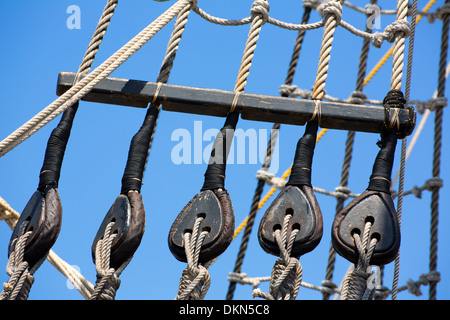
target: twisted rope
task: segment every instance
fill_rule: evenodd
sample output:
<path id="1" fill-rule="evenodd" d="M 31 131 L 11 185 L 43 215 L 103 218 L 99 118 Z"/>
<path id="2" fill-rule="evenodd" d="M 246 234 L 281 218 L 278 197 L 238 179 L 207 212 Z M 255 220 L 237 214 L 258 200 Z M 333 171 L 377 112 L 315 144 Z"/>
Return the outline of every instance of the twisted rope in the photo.
<path id="1" fill-rule="evenodd" d="M 270 300 L 294 300 L 297 296 L 302 280 L 302 267 L 298 259 L 291 257 L 292 246 L 296 236 L 300 230 L 296 228 L 292 230 L 288 240 L 287 235 L 289 222 L 292 217 L 292 214 L 287 214 L 284 219 L 282 229 L 275 230 L 274 235 L 280 251 L 280 258 L 277 259 L 272 270 L 271 279 L 269 289 L 270 294 L 264 293 L 259 290 L 253 290 L 253 297 L 259 297 Z"/>
<path id="2" fill-rule="evenodd" d="M 20 227 L 19 232 L 19 236 L 12 241 L 11 245 L 13 249 L 9 256 L 6 271 L 10 278 L 7 283 L 3 284 L 4 289 L 0 295 L 0 300 L 27 300 L 31 287 L 34 282 L 33 274 L 45 260 L 46 256 L 45 256 L 30 269 L 28 262 L 24 260 L 25 248 L 26 243 L 29 237 L 32 235 L 33 231 L 24 232 L 29 222 L 24 222 Z"/>
<path id="3" fill-rule="evenodd" d="M 326 22 L 325 23 L 319 59 L 318 69 L 311 99 L 315 99 L 320 100 L 323 98 L 324 94 L 325 81 L 327 77 L 327 73 L 329 65 L 330 57 L 331 50 L 334 37 L 334 33 L 337 26 L 341 20 L 342 8 L 341 4 L 337 1 L 331 1 L 324 3 L 323 11 L 323 15 Z"/>
<path id="4" fill-rule="evenodd" d="M 90 300 L 114 300 L 117 291 L 120 285 L 120 281 L 119 277 L 131 260 L 131 257 L 120 266 L 117 270 L 110 267 L 111 247 L 114 240 L 117 236 L 117 234 L 112 232 L 115 222 L 111 222 L 106 226 L 104 235 L 97 243 L 95 250 L 95 262 L 97 274 L 97 280 L 92 295 L 90 296 Z"/>
<path id="5" fill-rule="evenodd" d="M 429 268 L 430 272 L 435 272 L 437 268 L 438 226 L 439 218 L 439 188 L 437 188 L 432 190 L 431 203 L 431 216 L 430 239 L 430 257 Z M 441 47 L 439 64 L 438 79 L 437 97 L 445 97 L 445 78 L 448 50 L 449 30 L 450 18 L 449 11 L 445 11 L 443 15 L 443 21 L 441 37 Z M 442 136 L 443 108 L 438 108 L 435 112 L 434 143 L 433 158 L 433 166 L 432 173 L 433 177 L 439 177 L 440 175 Z M 436 298 L 437 289 L 436 282 L 431 282 L 429 288 L 429 300 L 435 300 Z M 449 5 L 450 1 L 446 0 L 445 5 Z"/>
<path id="6" fill-rule="evenodd" d="M 178 292 L 175 300 L 203 300 L 210 286 L 211 281 L 209 273 L 205 266 L 199 265 L 198 261 L 201 247 L 205 237 L 208 233 L 208 231 L 200 231 L 200 225 L 204 218 L 198 216 L 195 222 L 192 233 L 186 232 L 184 236 L 185 251 L 188 265 L 184 270 L 180 279 Z"/>
<path id="7" fill-rule="evenodd" d="M 367 221 L 364 228 L 362 237 L 356 233 L 353 236 L 358 254 L 358 261 L 354 270 L 350 272 L 341 289 L 341 300 L 360 300 L 364 297 L 368 298 L 373 296 L 373 292 L 366 292 L 367 286 L 367 281 L 370 275 L 368 272 L 369 262 L 372 256 L 378 240 L 375 238 L 369 239 L 370 230 L 372 226 L 372 222 Z"/>

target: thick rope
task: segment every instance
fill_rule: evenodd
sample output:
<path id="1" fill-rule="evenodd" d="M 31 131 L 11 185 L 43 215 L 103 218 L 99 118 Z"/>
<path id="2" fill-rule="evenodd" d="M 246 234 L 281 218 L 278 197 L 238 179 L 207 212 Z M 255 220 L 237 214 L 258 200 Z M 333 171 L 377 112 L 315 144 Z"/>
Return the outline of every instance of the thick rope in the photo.
<path id="1" fill-rule="evenodd" d="M 408 102 L 410 95 L 411 75 L 412 69 L 412 64 L 414 43 L 415 27 L 416 23 L 417 7 L 417 0 L 413 0 L 413 8 L 411 20 L 411 26 L 412 30 L 411 35 L 409 41 L 408 51 L 407 68 L 407 72 L 405 88 L 405 98 Z M 406 137 L 402 139 L 401 154 L 400 166 L 399 171 L 399 180 L 397 208 L 397 215 L 399 223 L 399 227 L 401 231 L 401 221 L 403 204 L 405 167 L 406 163 L 406 149 L 407 139 Z M 394 272 L 392 290 L 392 299 L 396 299 L 398 290 L 398 281 L 400 269 L 400 254 L 397 254 L 394 265 Z"/>
<path id="2" fill-rule="evenodd" d="M 353 148 L 355 135 L 355 131 L 349 131 L 346 140 L 344 158 L 342 166 L 340 185 L 339 187 L 346 191 L 350 191 L 347 187 L 349 178 L 350 166 L 353 153 Z M 355 92 L 362 93 L 364 86 L 364 79 L 366 74 L 368 55 L 370 46 L 369 39 L 364 39 L 361 50 L 357 76 Z M 330 245 L 328 260 L 325 276 L 325 280 L 321 284 L 334 287 L 337 286 L 332 282 L 333 276 L 336 253 L 333 246 Z M 344 203 L 348 196 L 346 197 L 338 197 L 335 211 L 337 215 L 344 207 Z M 371 29 L 367 25 L 366 30 L 367 34 L 371 32 Z M 324 294 L 323 299 L 325 300 L 329 298 L 329 294 Z M 377 0 L 371 0 L 371 5 L 376 5 Z M 369 17 L 367 17 L 368 22 Z"/>

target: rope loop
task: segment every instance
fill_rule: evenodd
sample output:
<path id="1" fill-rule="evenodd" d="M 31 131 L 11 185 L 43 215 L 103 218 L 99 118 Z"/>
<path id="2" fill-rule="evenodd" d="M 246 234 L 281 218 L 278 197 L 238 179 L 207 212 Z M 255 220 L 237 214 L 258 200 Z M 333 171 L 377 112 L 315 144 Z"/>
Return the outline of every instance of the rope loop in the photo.
<path id="1" fill-rule="evenodd" d="M 180 279 L 178 292 L 175 300 L 203 300 L 211 284 L 211 279 L 208 271 L 206 267 L 199 264 L 198 259 L 199 261 L 200 250 L 204 240 L 208 233 L 206 230 L 201 231 L 199 227 L 204 217 L 197 217 L 191 234 L 189 231 L 184 234 L 184 244 L 188 266 L 184 270 Z"/>
<path id="2" fill-rule="evenodd" d="M 351 191 L 350 189 L 344 186 L 339 186 L 335 188 L 335 195 L 334 193 L 335 198 L 339 199 L 344 200 L 348 199 L 349 195 L 350 195 Z"/>
<path id="3" fill-rule="evenodd" d="M 342 16 L 342 11 L 343 9 L 341 3 L 337 1 L 327 1 L 329 2 L 325 2 L 317 7 L 317 9 L 325 20 L 332 16 L 336 19 L 336 25 L 340 24 Z"/>
<path id="4" fill-rule="evenodd" d="M 260 15 L 262 19 L 262 24 L 264 24 L 268 21 L 269 17 L 270 6 L 268 2 L 263 0 L 256 0 L 252 5 L 251 11 L 251 15 L 253 16 L 256 15 Z"/>
<path id="5" fill-rule="evenodd" d="M 386 34 L 386 40 L 391 43 L 394 42 L 395 38 L 399 35 L 403 38 L 405 38 L 409 37 L 411 31 L 409 22 L 405 20 L 395 20 L 394 22 L 386 27 L 384 31 Z"/>
<path id="6" fill-rule="evenodd" d="M 361 91 L 356 90 L 352 92 L 350 96 L 350 103 L 357 104 L 363 104 L 366 102 L 367 98 L 367 96 Z"/>
<path id="7" fill-rule="evenodd" d="M 28 239 L 31 235 L 33 231 L 24 232 L 25 229 L 29 222 L 21 224 L 20 229 L 20 236 L 12 241 L 12 245 L 13 249 L 9 256 L 6 271 L 10 278 L 7 283 L 3 284 L 4 289 L 0 294 L 0 300 L 27 300 L 31 287 L 34 282 L 33 274 L 36 271 L 46 258 L 46 255 L 31 269 L 29 269 L 29 265 L 27 261 L 24 260 L 25 246 Z"/>

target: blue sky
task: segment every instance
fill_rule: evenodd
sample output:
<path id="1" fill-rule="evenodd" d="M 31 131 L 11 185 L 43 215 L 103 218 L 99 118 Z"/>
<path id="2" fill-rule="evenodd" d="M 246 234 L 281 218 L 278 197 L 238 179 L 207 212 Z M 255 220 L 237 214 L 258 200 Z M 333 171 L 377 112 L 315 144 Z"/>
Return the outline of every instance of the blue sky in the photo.
<path id="1" fill-rule="evenodd" d="M 106 1 L 68 0 L 22 1 L 0 2 L 0 27 L 4 48 L 0 53 L 2 74 L 0 81 L 0 140 L 4 138 L 54 100 L 58 73 L 62 71 L 76 72 Z M 221 118 L 161 111 L 141 191 L 146 211 L 146 228 L 142 242 L 132 261 L 121 276 L 122 283 L 116 299 L 172 299 L 176 296 L 179 278 L 186 265 L 172 257 L 167 245 L 168 232 L 178 213 L 202 187 L 206 162 L 194 163 L 194 146 L 203 153 L 212 140 L 211 133 L 224 125 Z M 62 230 L 52 250 L 69 263 L 76 266 L 91 283 L 95 283 L 95 268 L 91 256 L 91 245 L 105 214 L 120 192 L 120 184 L 131 138 L 139 128 L 145 115 L 145 109 L 81 102 L 73 127 L 62 169 L 59 187 L 63 208 Z M 191 13 L 169 80 L 173 84 L 233 91 L 249 26 L 229 27 L 214 25 Z M 39 172 L 50 132 L 57 124 L 59 117 L 0 159 L 0 194 L 19 214 L 37 188 Z M 284 83 L 297 32 L 265 24 L 262 29 L 245 92 L 278 96 L 279 86 Z M 399 286 L 404 285 L 409 278 L 416 280 L 428 270 L 430 215 L 430 192 L 424 190 L 421 200 L 411 195 L 404 198 Z M 119 4 L 93 67 L 100 64 L 169 7 L 173 2 L 129 0 Z M 433 25 L 424 20 L 417 26 L 410 100 L 429 100 L 436 89 L 442 21 L 436 20 Z M 354 89 L 362 40 L 341 27 L 336 32 L 325 90 L 332 96 L 347 98 Z M 339 184 L 346 135 L 345 131 L 329 130 L 317 145 L 314 155 L 312 185 L 333 191 Z M 450 222 L 448 188 L 445 182 L 450 176 L 448 165 L 450 154 L 446 123 L 450 123 L 449 115 L 445 109 L 441 176 L 445 184 L 441 190 L 438 265 L 442 280 L 438 285 L 438 299 L 450 299 L 450 278 L 446 272 L 450 266 L 450 236 L 444 229 Z M 115 77 L 156 81 L 173 25 L 172 21 L 127 62 L 111 74 Z M 255 177 L 262 161 L 251 162 L 248 149 L 243 164 L 237 159 L 227 167 L 226 187 L 232 199 L 237 225 L 247 216 L 257 181 Z M 336 199 L 317 193 L 324 220 L 324 235 L 317 248 L 300 259 L 303 269 L 303 281 L 318 285 L 324 280 Z M 434 114 L 432 113 L 406 165 L 405 191 L 421 185 L 431 177 Z M 357 133 L 348 187 L 356 194 L 365 190 L 376 153 L 379 134 Z M 49 262 L 45 262 L 36 274 L 29 299 L 84 299 Z M 309 90 L 314 83 L 322 34 L 321 29 L 307 32 L 293 84 Z M 227 274 L 233 269 L 241 238 L 240 235 L 210 268 L 212 285 L 205 299 L 224 299 L 228 288 Z M 272 198 L 258 213 L 242 270 L 250 276 L 269 276 L 276 258 L 265 253 L 258 244 L 255 228 Z M 298 138 L 303 134 L 305 128 L 283 124 L 279 133 L 278 164 L 269 170 L 279 176 L 291 165 Z M 198 6 L 213 15 L 233 19 L 249 17 L 252 0 L 205 1 L 199 0 Z M 299 23 L 303 12 L 300 0 L 271 1 L 270 16 L 288 22 Z M 389 89 L 392 63 L 391 58 L 364 90 L 368 98 L 382 100 Z M 174 132 L 189 132 L 192 138 L 191 163 L 177 164 L 171 155 L 179 140 L 173 138 Z M 0 282 L 6 282 L 7 249 L 11 231 L 3 221 L 0 226 Z M 247 132 L 258 132 L 257 139 L 264 139 L 272 124 L 240 119 L 238 127 Z M 344 6 L 343 19 L 360 29 L 366 28 L 364 16 Z M 79 6 L 81 15 L 80 29 L 68 29 L 68 7 L 72 5 Z M 378 49 L 371 46 L 368 63 L 370 70 L 392 44 L 385 43 Z M 338 255 L 334 281 L 340 283 L 349 263 Z M 251 299 L 251 286 L 237 286 L 235 299 Z M 297 299 L 322 299 L 319 292 L 302 288 Z M 398 299 L 428 299 L 428 290 L 425 286 L 418 298 L 406 292 L 399 293 Z M 393 269 L 393 262 L 385 267 L 385 285 L 391 288 Z M 381 16 L 381 31 L 394 20 L 394 16 Z M 382 9 L 393 9 L 393 1 L 379 0 Z M 393 172 L 397 171 L 401 154 L 399 142 Z M 318 13 L 313 11 L 310 21 L 320 21 Z M 432 12 L 445 1 L 440 0 L 431 8 Z M 418 7 L 423 8 L 428 1 L 418 0 Z M 266 185 L 263 195 L 271 188 Z M 260 289 L 268 291 L 265 283 Z"/>

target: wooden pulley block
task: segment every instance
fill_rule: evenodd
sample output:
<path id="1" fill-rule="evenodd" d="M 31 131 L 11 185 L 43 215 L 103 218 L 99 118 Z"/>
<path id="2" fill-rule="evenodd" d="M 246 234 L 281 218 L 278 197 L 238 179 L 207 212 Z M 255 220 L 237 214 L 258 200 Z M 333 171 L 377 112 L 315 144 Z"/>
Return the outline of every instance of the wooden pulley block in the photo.
<path id="1" fill-rule="evenodd" d="M 366 190 L 353 200 L 342 210 L 336 216 L 332 226 L 332 242 L 335 249 L 339 254 L 351 262 L 356 264 L 358 260 L 358 254 L 355 245 L 353 235 L 356 233 L 362 236 L 366 222 L 371 222 L 371 226 L 369 236 L 369 241 L 374 238 L 378 240 L 375 249 L 369 262 L 372 265 L 383 265 L 389 263 L 395 259 L 400 245 L 400 232 L 397 215 L 391 195 L 387 193 L 373 190 Z"/>
<path id="2" fill-rule="evenodd" d="M 200 227 L 200 231 L 208 231 L 200 249 L 199 260 L 200 263 L 205 263 L 215 258 L 225 251 L 233 239 L 235 219 L 231 201 L 227 191 L 223 189 L 217 189 L 215 190 L 204 190 L 197 194 L 183 209 L 177 217 L 170 230 L 168 238 L 168 243 L 170 250 L 177 260 L 187 262 L 184 245 L 184 237 L 185 233 L 192 233 L 195 221 L 198 217 L 203 218 Z"/>
<path id="3" fill-rule="evenodd" d="M 258 239 L 261 246 L 266 252 L 277 256 L 280 256 L 280 250 L 274 235 L 275 230 L 282 228 L 283 222 L 286 215 L 292 215 L 289 224 L 287 238 L 289 238 L 291 233 L 294 229 L 300 229 L 295 238 L 292 248 L 291 256 L 299 258 L 300 256 L 313 250 L 321 240 L 323 227 L 322 216 L 320 209 L 311 187 L 306 185 L 299 186 L 288 186 L 284 188 L 272 203 L 265 213 L 261 220 L 258 232 Z"/>
<path id="4" fill-rule="evenodd" d="M 133 256 L 139 246 L 145 230 L 145 211 L 141 194 L 136 191 L 128 191 L 127 195 L 122 194 L 117 197 L 107 213 L 96 235 L 92 247 L 92 257 L 95 264 L 95 255 L 97 244 L 104 236 L 107 227 L 109 223 L 113 222 L 112 234 L 117 234 L 111 245 L 110 264 L 112 268 L 117 269 L 126 261 Z"/>
<path id="5" fill-rule="evenodd" d="M 322 214 L 318 203 L 315 197 L 311 183 L 311 169 L 318 127 L 318 122 L 307 122 L 304 135 L 298 141 L 289 181 L 267 210 L 261 220 L 258 232 L 258 237 L 261 247 L 268 253 L 279 256 L 280 250 L 275 237 L 275 230 L 282 229 L 283 222 L 287 215 L 291 215 L 289 223 L 287 239 L 295 228 L 299 230 L 294 241 L 291 252 L 291 256 L 298 257 L 313 250 L 317 246 L 321 239 L 323 231 L 323 227 Z"/>
<path id="6" fill-rule="evenodd" d="M 370 226 L 369 242 L 375 238 L 377 242 L 369 262 L 372 265 L 381 265 L 389 263 L 394 260 L 397 255 L 400 245 L 400 229 L 397 214 L 390 191 L 391 185 L 391 175 L 394 159 L 397 140 L 403 138 L 404 134 L 395 123 L 386 121 L 384 130 L 381 135 L 381 140 L 377 143 L 380 149 L 375 160 L 367 189 L 352 201 L 336 215 L 332 227 L 332 241 L 335 251 L 348 260 L 356 264 L 359 256 L 354 239 L 354 233 L 359 234 L 362 238 L 366 223 Z M 396 114 L 399 109 L 403 109 L 406 102 L 401 91 L 397 90 L 390 90 L 383 101 L 383 108 L 387 115 Z"/>
<path id="7" fill-rule="evenodd" d="M 14 229 L 9 243 L 8 252 L 8 257 L 14 250 L 13 241 L 22 235 L 21 228 L 24 223 L 28 223 L 23 232 L 33 231 L 26 241 L 24 255 L 24 261 L 28 261 L 29 269 L 46 256 L 58 237 L 61 228 L 62 214 L 62 207 L 61 202 L 57 188 L 52 186 L 45 189 L 43 193 L 36 191 L 32 196 L 25 207 Z"/>

